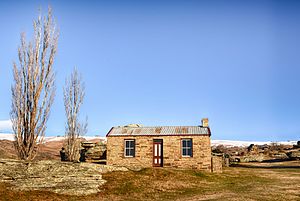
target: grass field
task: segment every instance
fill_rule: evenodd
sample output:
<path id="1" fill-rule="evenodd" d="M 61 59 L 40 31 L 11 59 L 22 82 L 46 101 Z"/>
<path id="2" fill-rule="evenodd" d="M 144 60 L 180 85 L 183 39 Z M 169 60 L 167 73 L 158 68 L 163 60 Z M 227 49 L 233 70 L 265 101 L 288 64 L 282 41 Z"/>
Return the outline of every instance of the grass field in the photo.
<path id="1" fill-rule="evenodd" d="M 145 169 L 135 172 L 131 171 L 127 172 L 110 172 L 102 176 L 108 181 L 102 188 L 102 192 L 96 195 L 81 197 L 66 196 L 40 191 L 17 192 L 9 190 L 6 184 L 0 184 L 0 199 L 3 200 L 94 200 L 223 200 L 300 200 L 300 161 L 273 164 L 248 164 L 244 167 L 234 167 L 226 168 L 222 174 L 205 173 L 194 170 L 185 170 L 161 168 L 149 169 Z"/>

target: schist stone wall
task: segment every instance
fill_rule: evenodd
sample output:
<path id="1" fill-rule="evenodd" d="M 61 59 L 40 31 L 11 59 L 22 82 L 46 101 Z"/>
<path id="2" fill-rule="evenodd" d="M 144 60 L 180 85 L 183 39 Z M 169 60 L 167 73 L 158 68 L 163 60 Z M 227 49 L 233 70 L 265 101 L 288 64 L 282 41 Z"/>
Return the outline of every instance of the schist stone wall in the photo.
<path id="1" fill-rule="evenodd" d="M 223 163 L 223 157 L 221 156 L 212 156 L 212 172 L 217 173 L 222 173 Z"/>
<path id="2" fill-rule="evenodd" d="M 198 169 L 207 171 L 211 172 L 212 164 L 210 139 L 209 135 L 188 135 L 182 136 L 178 135 L 178 136 L 130 136 L 127 137 L 123 136 L 107 136 L 107 164 L 110 165 L 130 167 L 153 167 L 153 139 L 163 139 L 163 167 L 170 167 L 187 168 Z M 192 153 L 192 157 L 183 157 L 181 153 L 181 139 L 187 139 L 192 139 Z M 135 139 L 135 157 L 124 157 L 124 141 L 130 139 Z"/>

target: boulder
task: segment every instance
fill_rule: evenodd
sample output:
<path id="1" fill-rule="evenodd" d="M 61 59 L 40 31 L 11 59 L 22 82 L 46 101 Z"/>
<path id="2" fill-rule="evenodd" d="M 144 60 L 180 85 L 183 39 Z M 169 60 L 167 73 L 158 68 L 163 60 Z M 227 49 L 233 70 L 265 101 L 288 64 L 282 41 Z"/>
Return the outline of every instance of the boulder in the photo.
<path id="1" fill-rule="evenodd" d="M 261 162 L 266 159 L 264 155 L 262 154 L 258 154 L 260 155 L 248 155 L 240 158 L 240 162 Z"/>
<path id="2" fill-rule="evenodd" d="M 280 159 L 288 159 L 289 158 L 286 153 L 277 153 L 273 155 L 275 157 L 273 158 Z"/>
<path id="3" fill-rule="evenodd" d="M 99 163 L 106 159 L 106 144 L 102 142 L 93 143 L 91 142 L 82 142 L 81 146 L 84 148 L 85 156 L 85 161 L 88 162 L 97 162 Z"/>
<path id="4" fill-rule="evenodd" d="M 290 159 L 295 160 L 300 160 L 300 151 L 290 151 L 292 152 L 288 152 L 287 155 Z"/>
<path id="5" fill-rule="evenodd" d="M 248 154 L 250 154 L 254 155 L 259 153 L 259 149 L 257 145 L 252 144 L 246 149 L 248 150 Z"/>

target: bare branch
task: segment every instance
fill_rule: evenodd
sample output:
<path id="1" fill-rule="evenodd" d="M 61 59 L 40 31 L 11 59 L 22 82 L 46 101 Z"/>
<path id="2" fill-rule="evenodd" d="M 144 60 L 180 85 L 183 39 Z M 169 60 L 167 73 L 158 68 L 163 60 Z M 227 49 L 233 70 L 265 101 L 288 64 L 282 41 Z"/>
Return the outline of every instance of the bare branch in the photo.
<path id="1" fill-rule="evenodd" d="M 81 77 L 78 73 L 77 69 L 75 68 L 71 75 L 69 79 L 66 79 L 65 88 L 63 88 L 64 93 L 64 97 L 65 113 L 67 118 L 65 135 L 66 153 L 69 161 L 75 161 L 79 159 L 80 137 L 86 134 L 87 130 L 87 119 L 85 123 L 80 123 L 78 118 L 80 110 L 81 105 L 83 104 L 83 100 L 85 95 L 85 87 Z"/>
<path id="2" fill-rule="evenodd" d="M 27 44 L 24 32 L 21 35 L 21 44 L 18 49 L 19 67 L 15 62 L 13 66 L 14 83 L 12 86 L 12 98 L 11 119 L 13 123 L 13 128 L 15 136 L 15 147 L 18 153 L 19 158 L 25 160 L 33 160 L 38 150 L 38 143 L 44 139 L 46 125 L 49 115 L 51 106 L 53 102 L 55 94 L 55 88 L 54 84 L 55 76 L 53 72 L 53 63 L 57 48 L 58 34 L 56 30 L 56 26 L 52 16 L 52 11 L 49 7 L 47 16 L 42 20 L 41 13 L 33 23 L 34 32 L 32 41 Z"/>

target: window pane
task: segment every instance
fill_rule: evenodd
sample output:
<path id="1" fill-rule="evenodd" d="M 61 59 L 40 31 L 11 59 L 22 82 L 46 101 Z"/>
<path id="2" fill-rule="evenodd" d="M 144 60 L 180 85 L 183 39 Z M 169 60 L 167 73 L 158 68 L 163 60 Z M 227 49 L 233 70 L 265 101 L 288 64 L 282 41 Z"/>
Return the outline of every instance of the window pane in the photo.
<path id="1" fill-rule="evenodd" d="M 134 156 L 134 149 L 131 149 L 129 150 L 130 156 Z"/>
<path id="2" fill-rule="evenodd" d="M 134 146 L 134 141 L 133 140 L 128 142 L 130 142 L 130 147 L 133 148 Z"/>
<path id="3" fill-rule="evenodd" d="M 125 141 L 126 144 L 125 145 L 127 149 L 129 146 L 130 141 Z"/>
<path id="4" fill-rule="evenodd" d="M 182 140 L 182 147 L 186 147 L 186 140 Z"/>
<path id="5" fill-rule="evenodd" d="M 188 140 L 187 141 L 187 147 L 192 147 L 192 140 L 190 139 Z"/>
<path id="6" fill-rule="evenodd" d="M 183 148 L 183 156 L 186 156 L 187 154 L 186 150 L 187 149 Z"/>
<path id="7" fill-rule="evenodd" d="M 129 149 L 125 149 L 125 154 L 126 156 L 130 156 L 130 154 Z"/>
<path id="8" fill-rule="evenodd" d="M 188 155 L 191 156 L 192 156 L 192 150 L 190 149 L 186 150 L 188 151 Z"/>

